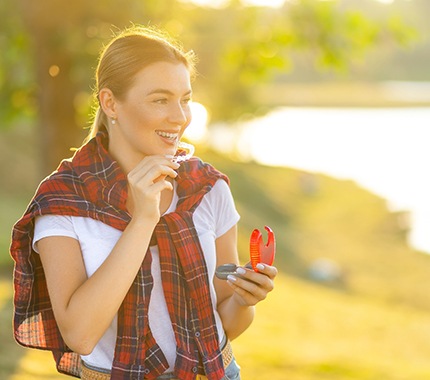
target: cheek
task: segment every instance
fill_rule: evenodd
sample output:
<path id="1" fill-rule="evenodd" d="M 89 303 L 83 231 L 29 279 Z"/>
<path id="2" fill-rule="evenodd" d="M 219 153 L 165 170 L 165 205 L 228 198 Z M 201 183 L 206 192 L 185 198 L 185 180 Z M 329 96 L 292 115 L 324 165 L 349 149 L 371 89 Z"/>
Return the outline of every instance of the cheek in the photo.
<path id="1" fill-rule="evenodd" d="M 149 110 L 143 107 L 137 107 L 129 112 L 128 117 L 129 121 L 136 133 L 145 133 L 145 131 L 151 129 L 155 123 L 156 125 L 158 118 L 159 120 L 159 115 L 151 110 Z"/>

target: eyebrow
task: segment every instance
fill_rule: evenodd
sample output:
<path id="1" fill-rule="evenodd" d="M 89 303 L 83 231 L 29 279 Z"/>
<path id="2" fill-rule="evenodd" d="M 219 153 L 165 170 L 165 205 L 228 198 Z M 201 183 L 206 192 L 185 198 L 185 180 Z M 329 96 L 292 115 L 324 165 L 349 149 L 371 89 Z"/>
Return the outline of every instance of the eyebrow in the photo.
<path id="1" fill-rule="evenodd" d="M 147 95 L 147 96 L 155 94 L 164 94 L 172 96 L 175 95 L 172 91 L 165 89 L 156 89 L 152 91 L 150 91 Z M 184 96 L 192 94 L 192 90 L 190 90 L 188 91 L 181 96 Z"/>

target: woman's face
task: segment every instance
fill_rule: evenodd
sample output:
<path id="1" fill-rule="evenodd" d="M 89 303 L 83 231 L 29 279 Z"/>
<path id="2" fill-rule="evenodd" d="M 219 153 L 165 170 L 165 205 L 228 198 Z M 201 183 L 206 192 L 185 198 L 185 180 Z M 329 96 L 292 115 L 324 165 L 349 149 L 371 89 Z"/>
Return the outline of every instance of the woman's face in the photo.
<path id="1" fill-rule="evenodd" d="M 184 63 L 156 62 L 144 68 L 137 74 L 133 85 L 126 94 L 125 99 L 120 101 L 116 99 L 115 104 L 116 123 L 109 128 L 110 142 L 109 149 L 118 161 L 127 160 L 126 166 L 133 167 L 147 155 L 174 155 L 177 149 L 177 144 L 184 131 L 191 121 L 191 114 L 189 104 L 191 97 L 191 87 L 190 74 Z"/>

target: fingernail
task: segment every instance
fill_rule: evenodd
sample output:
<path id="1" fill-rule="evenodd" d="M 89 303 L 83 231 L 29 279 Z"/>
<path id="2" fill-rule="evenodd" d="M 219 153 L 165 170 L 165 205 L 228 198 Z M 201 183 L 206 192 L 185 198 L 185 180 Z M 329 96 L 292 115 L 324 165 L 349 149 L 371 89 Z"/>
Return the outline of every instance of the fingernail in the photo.
<path id="1" fill-rule="evenodd" d="M 237 278 L 236 277 L 232 275 L 228 275 L 227 277 L 227 281 L 228 280 L 232 282 L 236 282 L 237 280 Z"/>
<path id="2" fill-rule="evenodd" d="M 256 265 L 256 268 L 260 270 L 264 270 L 265 268 L 266 267 L 262 264 L 260 263 Z"/>
<path id="3" fill-rule="evenodd" d="M 240 267 L 236 269 L 236 273 L 242 275 L 244 275 L 246 272 L 246 270 Z"/>

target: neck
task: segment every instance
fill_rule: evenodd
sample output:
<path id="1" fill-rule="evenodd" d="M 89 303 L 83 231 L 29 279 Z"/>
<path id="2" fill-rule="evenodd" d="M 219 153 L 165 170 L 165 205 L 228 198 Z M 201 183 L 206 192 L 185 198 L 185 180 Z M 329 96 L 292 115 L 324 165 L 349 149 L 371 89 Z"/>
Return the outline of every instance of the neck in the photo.
<path id="1" fill-rule="evenodd" d="M 118 164 L 126 175 L 131 171 L 143 160 L 145 156 L 136 154 L 130 150 L 116 149 L 114 145 L 109 142 L 109 146 L 108 151 L 111 156 Z"/>

